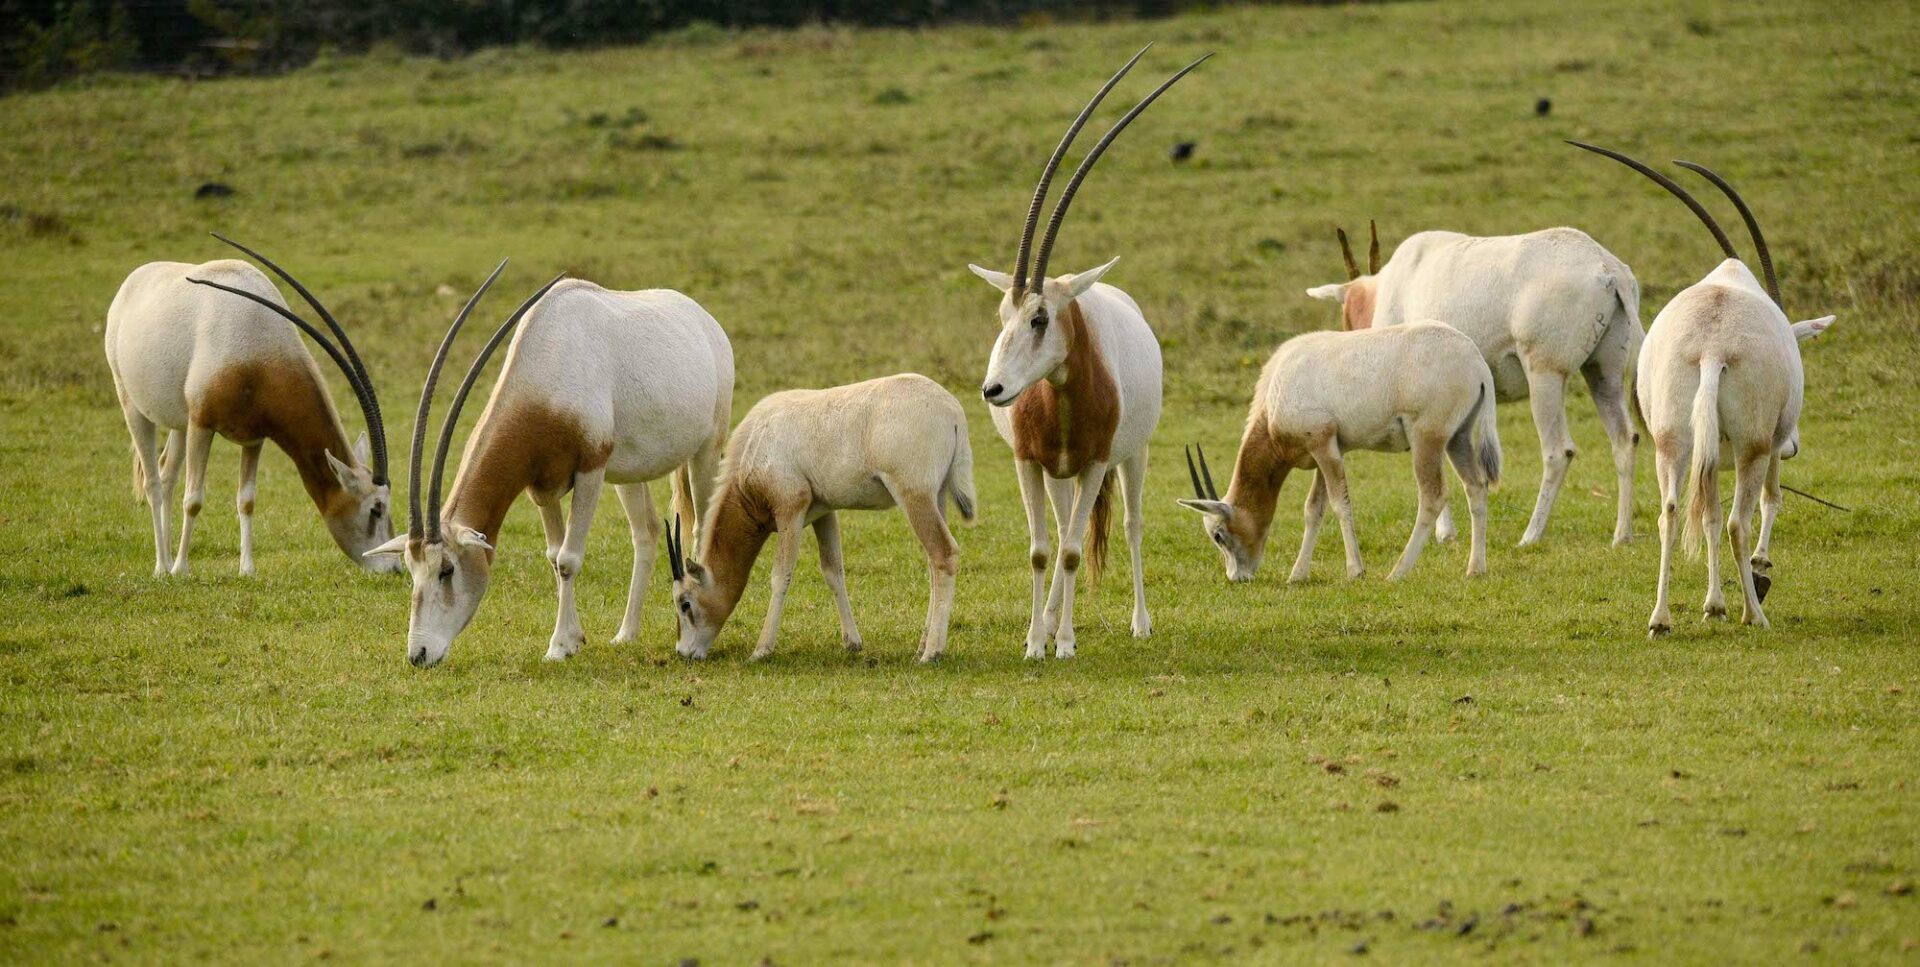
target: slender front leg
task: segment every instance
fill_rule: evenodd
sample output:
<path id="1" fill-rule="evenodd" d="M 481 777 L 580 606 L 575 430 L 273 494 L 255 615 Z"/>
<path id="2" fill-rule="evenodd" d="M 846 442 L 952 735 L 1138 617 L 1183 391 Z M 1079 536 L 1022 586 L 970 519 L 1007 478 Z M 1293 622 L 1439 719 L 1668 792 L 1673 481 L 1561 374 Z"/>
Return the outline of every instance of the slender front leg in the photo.
<path id="1" fill-rule="evenodd" d="M 657 550 L 659 524 L 655 516 L 648 485 L 642 482 L 614 486 L 628 520 L 633 544 L 633 565 L 624 618 L 613 640 L 613 644 L 626 644 L 637 638 L 641 622 L 641 609 Z"/>
<path id="2" fill-rule="evenodd" d="M 1319 477 L 1324 480 L 1330 502 L 1339 521 L 1346 558 L 1348 579 L 1356 579 L 1364 575 L 1364 567 L 1359 548 L 1355 523 L 1343 463 L 1336 441 L 1330 438 L 1312 451 Z"/>
<path id="3" fill-rule="evenodd" d="M 1527 363 L 1530 403 L 1541 447 L 1543 469 L 1541 487 L 1532 516 L 1519 544 L 1523 547 L 1538 542 L 1544 534 L 1558 492 L 1575 453 L 1573 441 L 1566 428 L 1564 397 L 1568 374 Z"/>
<path id="4" fill-rule="evenodd" d="M 1628 414 L 1624 373 L 1619 371 L 1626 357 L 1622 351 L 1619 362 L 1609 367 L 1590 365 L 1581 370 L 1610 443 L 1616 476 L 1617 497 L 1616 524 L 1613 537 L 1613 546 L 1621 546 L 1632 540 L 1633 484 L 1635 453 L 1638 437 L 1632 427 Z"/>
<path id="5" fill-rule="evenodd" d="M 559 503 L 559 495 L 548 495 L 530 494 L 540 512 L 545 542 L 545 554 L 550 567 L 555 566 L 562 551 L 566 534 L 566 519 Z"/>
<path id="6" fill-rule="evenodd" d="M 844 565 L 837 514 L 829 511 L 814 522 L 814 527 L 821 571 L 824 579 L 835 598 L 844 644 L 848 653 L 857 654 L 862 650 L 863 643 L 856 626 L 847 591 L 844 572 Z"/>
<path id="7" fill-rule="evenodd" d="M 1655 637 L 1671 632 L 1670 589 L 1673 564 L 1673 553 L 1679 519 L 1678 501 L 1688 454 L 1686 446 L 1677 442 L 1677 436 L 1655 440 L 1655 471 L 1661 500 L 1659 522 L 1661 546 L 1655 606 L 1649 621 L 1649 637 Z"/>
<path id="8" fill-rule="evenodd" d="M 1063 529 L 1060 557 L 1061 572 L 1055 580 L 1063 586 L 1059 593 L 1058 625 L 1054 632 L 1055 658 L 1064 659 L 1074 657 L 1076 640 L 1073 616 L 1077 572 L 1089 534 L 1089 526 L 1094 507 L 1110 465 L 1100 461 L 1092 461 L 1085 467 L 1074 482 L 1074 501 L 1069 525 Z"/>
<path id="9" fill-rule="evenodd" d="M 1046 505 L 1048 491 L 1041 468 L 1037 463 L 1016 460 L 1016 473 L 1020 488 L 1030 539 L 1030 563 L 1032 572 L 1030 620 L 1025 643 L 1025 658 L 1040 659 L 1045 657 L 1046 634 L 1043 611 L 1046 597 L 1046 578 L 1051 546 L 1047 530 Z"/>
<path id="10" fill-rule="evenodd" d="M 252 521 L 255 503 L 257 473 L 262 444 L 257 443 L 240 447 L 239 484 L 236 496 L 236 504 L 240 533 L 240 574 L 250 576 L 255 573 L 252 536 Z"/>
<path id="11" fill-rule="evenodd" d="M 1761 606 L 1755 574 L 1751 562 L 1739 553 L 1746 546 L 1754 512 L 1764 487 L 1769 462 L 1768 455 L 1741 456 L 1737 466 L 1732 508 L 1726 526 L 1743 595 L 1743 623 L 1768 628 L 1768 623 Z"/>
<path id="12" fill-rule="evenodd" d="M 575 599 L 575 581 L 583 566 L 587 538 L 604 478 L 604 468 L 574 474 L 571 507 L 562 544 L 553 565 L 558 584 L 558 608 L 555 628 L 545 658 L 551 661 L 565 660 L 575 654 L 584 642 L 585 636 L 578 617 Z"/>
<path id="13" fill-rule="evenodd" d="M 771 579 L 771 593 L 767 612 L 759 640 L 749 660 L 759 660 L 771 654 L 774 647 L 787 593 L 797 561 L 805 527 L 805 508 L 798 512 L 788 514 L 779 520 L 777 531 L 777 547 Z"/>
<path id="14" fill-rule="evenodd" d="M 1413 447 L 1413 464 L 1418 496 L 1418 507 L 1415 525 L 1400 559 L 1387 578 L 1390 582 L 1404 578 L 1418 561 L 1446 499 L 1444 484 L 1444 440 L 1416 438 Z"/>
<path id="15" fill-rule="evenodd" d="M 946 524 L 939 492 L 898 494 L 896 498 L 928 557 L 930 592 L 927 619 L 917 660 L 926 663 L 937 658 L 945 651 L 957 580 L 957 546 Z"/>
<path id="16" fill-rule="evenodd" d="M 1136 452 L 1118 465 L 1119 481 L 1125 505 L 1125 523 L 1133 582 L 1134 606 L 1131 627 L 1134 638 L 1150 637 L 1152 628 L 1150 616 L 1144 601 L 1144 582 L 1142 554 L 1142 544 L 1144 533 L 1144 517 L 1143 508 L 1148 452 L 1147 447 L 1143 446 Z"/>
<path id="17" fill-rule="evenodd" d="M 184 457 L 186 484 L 182 498 L 182 522 L 178 551 L 171 572 L 176 578 L 188 574 L 188 555 L 193 528 L 199 514 L 204 506 L 204 489 L 206 469 L 213 437 L 213 429 L 191 425 L 186 432 Z M 179 461 L 175 461 L 175 465 L 169 468 L 170 472 L 177 472 Z"/>
<path id="18" fill-rule="evenodd" d="M 1076 488 L 1074 479 L 1059 479 L 1047 477 L 1045 481 L 1055 524 L 1055 538 L 1061 553 L 1055 559 L 1043 615 L 1043 637 L 1052 638 L 1059 627 L 1062 599 L 1066 585 L 1074 580 L 1073 575 L 1067 575 L 1063 567 L 1066 549 L 1073 543 L 1068 529 L 1073 516 Z"/>
<path id="19" fill-rule="evenodd" d="M 1316 471 L 1313 481 L 1303 507 L 1303 528 L 1301 545 L 1288 579 L 1289 583 L 1300 583 L 1309 579 L 1311 561 L 1317 540 L 1317 534 L 1328 504 L 1328 494 L 1325 475 Z"/>

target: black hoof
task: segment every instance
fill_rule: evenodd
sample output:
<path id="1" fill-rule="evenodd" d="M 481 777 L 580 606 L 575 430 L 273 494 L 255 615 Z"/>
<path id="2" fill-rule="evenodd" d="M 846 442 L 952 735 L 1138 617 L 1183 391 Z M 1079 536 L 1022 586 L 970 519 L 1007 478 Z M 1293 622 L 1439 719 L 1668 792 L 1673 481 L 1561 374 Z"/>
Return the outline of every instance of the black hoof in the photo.
<path id="1" fill-rule="evenodd" d="M 1764 603 L 1770 589 L 1772 582 L 1768 575 L 1760 573 L 1754 573 L 1753 580 L 1756 596 L 1759 602 Z"/>

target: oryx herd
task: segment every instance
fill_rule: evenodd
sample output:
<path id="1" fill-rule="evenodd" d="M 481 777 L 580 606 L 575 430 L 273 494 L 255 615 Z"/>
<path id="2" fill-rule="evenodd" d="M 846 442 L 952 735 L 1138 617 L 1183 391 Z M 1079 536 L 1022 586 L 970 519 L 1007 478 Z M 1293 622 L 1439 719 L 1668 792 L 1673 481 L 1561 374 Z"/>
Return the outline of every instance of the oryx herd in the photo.
<path id="1" fill-rule="evenodd" d="M 456 389 L 425 466 L 431 402 L 454 340 L 502 269 L 496 268 L 453 319 L 423 381 L 410 446 L 405 532 L 394 533 L 386 428 L 372 378 L 342 325 L 302 283 L 260 253 L 228 241 L 294 289 L 323 325 L 304 320 L 251 261 L 152 262 L 131 272 L 108 309 L 104 346 L 133 445 L 134 490 L 150 507 L 157 575 L 184 575 L 214 435 L 240 445 L 240 571 L 254 571 L 251 523 L 260 450 L 270 440 L 290 457 L 332 538 L 352 561 L 371 571 L 407 570 L 412 582 L 407 658 L 420 667 L 440 663 L 485 597 L 503 519 L 523 491 L 539 509 L 559 600 L 547 658 L 567 659 L 585 643 L 574 592 L 603 485 L 612 484 L 633 533 L 634 569 L 616 644 L 635 639 L 658 544 L 666 542 L 681 655 L 703 658 L 737 605 L 763 545 L 775 542 L 769 607 L 752 657 L 771 653 L 805 530 L 811 526 L 848 650 L 862 647 L 845 587 L 838 510 L 900 508 L 927 556 L 931 588 L 919 659 L 943 654 L 956 592 L 958 547 L 946 521 L 949 499 L 969 521 L 977 514 L 966 412 L 937 382 L 913 373 L 766 396 L 732 427 L 735 352 L 719 321 L 676 290 L 619 291 L 558 277 L 521 303 L 480 350 Z M 1701 203 L 1663 174 L 1606 148 L 1572 142 L 1632 167 L 1684 201 L 1713 235 L 1727 259 L 1672 299 L 1647 330 L 1638 319 L 1639 285 L 1626 264 L 1571 227 L 1487 239 L 1434 230 L 1409 236 L 1383 265 L 1374 230 L 1363 275 L 1341 230 L 1348 281 L 1306 290 L 1341 305 L 1342 329 L 1286 339 L 1261 370 L 1224 496 L 1199 445 L 1188 448 L 1189 499 L 1232 582 L 1251 581 L 1261 561 L 1282 485 L 1291 469 L 1314 471 L 1290 582 L 1306 580 L 1321 520 L 1330 504 L 1340 527 L 1349 579 L 1363 574 L 1344 455 L 1351 450 L 1411 451 L 1418 505 L 1414 528 L 1389 580 L 1408 574 L 1430 536 L 1452 537 L 1442 464 L 1450 462 L 1466 490 L 1471 521 L 1470 576 L 1487 571 L 1488 491 L 1502 473 L 1496 403 L 1528 398 L 1544 459 L 1540 490 L 1520 544 L 1541 541 L 1573 455 L 1563 399 L 1575 371 L 1584 379 L 1610 441 L 1618 491 L 1613 543 L 1631 540 L 1637 422 L 1651 436 L 1660 495 L 1660 567 L 1650 633 L 1669 631 L 1672 554 L 1685 486 L 1687 541 L 1707 544 L 1707 616 L 1722 616 L 1717 469 L 1724 447 L 1736 471 L 1728 518 L 1747 622 L 1764 626 L 1771 532 L 1780 507 L 1779 463 L 1797 454 L 1803 375 L 1798 343 L 1822 333 L 1834 319 L 1788 320 L 1758 221 L 1729 183 L 1705 167 L 1681 161 L 1728 196 L 1749 229 L 1764 285 Z M 1003 294 L 981 393 L 1012 453 L 1028 529 L 1032 579 L 1026 657 L 1073 656 L 1076 572 L 1103 564 L 1112 483 L 1119 482 L 1132 578 L 1132 634 L 1151 634 L 1141 561 L 1148 446 L 1162 409 L 1161 347 L 1135 298 L 1103 280 L 1118 259 L 1080 273 L 1049 276 L 1049 258 L 1077 189 L 1123 129 L 1206 57 L 1176 72 L 1117 121 L 1078 164 L 1034 247 L 1053 174 L 1099 104 L 1146 52 L 1144 48 L 1106 82 L 1073 121 L 1040 174 L 1010 273 L 968 266 Z M 511 336 L 505 361 L 443 501 L 442 482 L 459 415 L 488 358 Z M 367 424 L 353 445 L 300 331 L 317 343 L 345 375 Z M 656 511 L 648 482 L 670 478 L 672 512 Z M 176 551 L 167 510 L 185 466 Z"/>

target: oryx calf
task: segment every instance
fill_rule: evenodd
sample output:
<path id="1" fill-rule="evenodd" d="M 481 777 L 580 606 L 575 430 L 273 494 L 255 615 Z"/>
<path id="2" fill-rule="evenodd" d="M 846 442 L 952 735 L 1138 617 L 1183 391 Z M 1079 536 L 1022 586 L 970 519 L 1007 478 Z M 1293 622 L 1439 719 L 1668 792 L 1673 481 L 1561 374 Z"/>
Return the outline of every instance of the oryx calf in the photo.
<path id="1" fill-rule="evenodd" d="M 1305 504 L 1302 543 L 1288 581 L 1306 581 L 1321 519 L 1330 501 L 1341 525 L 1349 579 L 1363 574 L 1342 453 L 1353 450 L 1412 451 L 1419 510 L 1414 528 L 1390 581 L 1404 577 L 1416 562 L 1446 502 L 1442 458 L 1450 459 L 1468 494 L 1472 525 L 1469 577 L 1486 572 L 1487 489 L 1499 479 L 1501 465 L 1493 377 L 1471 339 L 1445 324 L 1430 321 L 1362 331 L 1307 333 L 1288 340 L 1270 357 L 1259 378 L 1226 498 L 1217 495 L 1202 451 L 1199 474 L 1188 456 L 1195 497 L 1178 503 L 1203 515 L 1203 530 L 1221 551 L 1230 581 L 1251 581 L 1260 563 L 1280 488 L 1290 470 L 1314 468 L 1317 472 Z"/>
<path id="2" fill-rule="evenodd" d="M 677 523 L 669 549 L 680 625 L 679 654 L 703 659 L 740 599 L 759 552 L 770 535 L 778 535 L 769 606 L 752 660 L 765 657 L 773 651 L 786 595 L 807 525 L 815 530 L 822 573 L 835 596 L 844 642 L 851 652 L 862 647 L 845 586 L 837 511 L 901 508 L 928 557 L 931 587 L 927 619 L 917 658 L 928 662 L 944 652 L 957 575 L 957 547 L 945 520 L 945 498 L 951 497 L 965 520 L 975 519 L 972 459 L 964 411 L 950 393 L 923 375 L 901 374 L 828 389 L 779 391 L 756 404 L 735 430 L 726 453 L 712 511 L 694 559 L 686 559 L 679 544 Z"/>
<path id="3" fill-rule="evenodd" d="M 386 438 L 373 384 L 345 332 L 321 303 L 293 277 L 255 251 L 221 238 L 261 262 L 295 289 L 320 316 L 340 345 L 288 309 L 275 285 L 249 262 L 225 259 L 199 264 L 154 261 L 135 269 L 120 287 L 106 315 L 105 352 L 132 441 L 134 489 L 150 506 L 155 547 L 155 576 L 187 574 L 192 529 L 204 502 L 205 473 L 213 438 L 217 433 L 241 445 L 240 479 L 236 502 L 240 526 L 240 572 L 253 574 L 252 520 L 261 447 L 269 439 L 290 457 L 335 543 L 358 565 L 377 572 L 396 569 L 364 556 L 391 536 Z M 319 367 L 300 339 L 299 330 L 310 335 L 342 370 L 365 416 L 368 429 L 351 448 Z M 168 502 L 183 465 L 186 476 L 177 556 L 169 553 Z M 164 456 L 158 451 L 157 433 L 169 430 Z"/>
<path id="4" fill-rule="evenodd" d="M 1451 232 L 1428 231 L 1409 236 L 1382 267 L 1377 232 L 1371 235 L 1368 274 L 1360 274 L 1343 231 L 1337 232 L 1350 281 L 1308 289 L 1307 295 L 1342 303 L 1345 329 L 1391 326 L 1424 319 L 1438 319 L 1470 336 L 1493 372 L 1500 401 L 1529 398 L 1542 452 L 1542 485 L 1520 545 L 1531 545 L 1543 537 L 1555 500 L 1576 450 L 1567 426 L 1564 398 L 1569 378 L 1576 370 L 1583 376 L 1611 444 L 1617 488 L 1615 546 L 1631 540 L 1634 454 L 1637 441 L 1626 407 L 1626 386 L 1644 331 L 1638 317 L 1639 287 L 1629 267 L 1584 233 L 1564 226 L 1517 236 L 1473 237 Z M 1443 513 L 1439 532 L 1445 540 L 1452 530 L 1450 515 Z"/>
<path id="5" fill-rule="evenodd" d="M 1161 410 L 1162 376 L 1160 345 L 1134 300 L 1122 290 L 1098 282 L 1118 259 L 1081 274 L 1050 278 L 1045 274 L 1057 233 L 1080 184 L 1115 137 L 1157 97 L 1207 58 L 1186 66 L 1152 92 L 1112 126 L 1076 169 L 1055 207 L 1029 276 L 1028 255 L 1051 179 L 1072 140 L 1107 93 L 1145 52 L 1144 48 L 1105 84 L 1075 119 L 1045 167 L 1030 206 L 1012 275 L 971 265 L 970 270 L 1004 293 L 997 312 L 1003 328 L 993 348 L 982 390 L 997 428 L 1013 449 L 1029 532 L 1033 591 L 1025 655 L 1044 659 L 1047 638 L 1053 637 L 1058 659 L 1075 653 L 1074 583 L 1083 554 L 1096 577 L 1104 560 L 1111 473 L 1116 467 L 1126 503 L 1126 525 L 1133 577 L 1132 633 L 1138 638 L 1151 634 L 1151 621 L 1145 604 L 1141 552 L 1147 445 Z M 1049 592 L 1045 582 L 1049 554 L 1045 502 L 1050 497 L 1061 546 Z"/>
<path id="6" fill-rule="evenodd" d="M 634 550 L 632 580 L 616 644 L 634 639 L 658 536 L 647 482 L 672 473 L 677 513 L 696 522 L 704 519 L 713 474 L 729 425 L 734 372 L 731 345 L 716 320 L 692 300 L 674 290 L 612 291 L 586 281 L 555 279 L 519 307 L 480 352 L 451 403 L 434 457 L 428 506 L 433 516 L 423 517 L 419 484 L 426 426 L 434 386 L 455 334 L 501 270 L 497 268 L 459 314 L 440 346 L 423 387 L 413 440 L 409 486 L 409 531 L 374 552 L 404 556 L 413 584 L 407 654 L 414 666 L 436 665 L 474 615 L 487 589 L 499 529 L 514 500 L 524 491 L 539 508 L 558 588 L 558 618 L 545 657 L 555 661 L 572 656 L 585 641 L 575 605 L 575 581 L 583 565 L 586 540 L 603 483 L 612 483 L 628 516 Z M 451 495 L 440 505 L 443 468 L 461 408 L 489 355 L 524 316 L 486 408 L 468 439 Z M 559 501 L 571 491 L 571 515 L 563 514 Z"/>
<path id="7" fill-rule="evenodd" d="M 1734 458 L 1736 473 L 1732 510 L 1726 522 L 1744 600 L 1743 622 L 1767 627 L 1761 603 L 1770 584 L 1770 535 L 1781 504 L 1780 462 L 1799 453 L 1798 420 L 1803 401 L 1804 375 L 1798 342 L 1819 336 L 1835 320 L 1833 315 L 1791 324 L 1784 312 L 1770 255 L 1756 218 L 1732 186 L 1708 168 L 1685 161 L 1674 162 L 1704 176 L 1729 197 L 1745 220 L 1766 278 L 1765 288 L 1736 254 L 1729 239 L 1700 203 L 1672 180 L 1623 154 L 1579 142 L 1568 142 L 1624 163 L 1655 181 L 1690 207 L 1712 234 L 1727 258 L 1703 279 L 1678 293 L 1656 317 L 1638 362 L 1636 402 L 1654 442 L 1656 474 L 1661 494 L 1661 553 L 1656 602 L 1648 626 L 1654 637 L 1672 629 L 1669 601 L 1674 529 L 1681 489 L 1691 474 L 1684 540 L 1693 551 L 1706 534 L 1708 586 L 1703 610 L 1707 618 L 1725 617 L 1726 605 L 1721 586 L 1717 533 L 1721 511 L 1717 475 L 1723 442 Z M 1761 521 L 1751 560 L 1740 556 L 1758 501 Z"/>

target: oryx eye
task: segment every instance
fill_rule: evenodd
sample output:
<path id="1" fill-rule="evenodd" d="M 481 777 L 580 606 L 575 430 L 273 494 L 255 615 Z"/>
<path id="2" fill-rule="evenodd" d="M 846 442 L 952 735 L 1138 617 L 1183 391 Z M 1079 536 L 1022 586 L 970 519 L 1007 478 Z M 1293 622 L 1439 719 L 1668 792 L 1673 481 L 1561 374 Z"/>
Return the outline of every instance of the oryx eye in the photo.
<path id="1" fill-rule="evenodd" d="M 1227 543 L 1227 539 L 1224 531 L 1213 531 L 1212 537 L 1215 543 L 1224 547 Z"/>
<path id="2" fill-rule="evenodd" d="M 449 582 L 454 574 L 454 566 L 449 562 L 443 564 L 439 572 L 439 579 L 444 582 Z"/>
<path id="3" fill-rule="evenodd" d="M 370 514 L 370 519 L 377 521 L 382 515 L 384 511 L 383 505 L 376 503 L 371 507 Z"/>
<path id="4" fill-rule="evenodd" d="M 1037 331 L 1044 330 L 1048 324 L 1048 317 L 1044 311 L 1035 314 L 1030 321 L 1032 328 Z"/>
<path id="5" fill-rule="evenodd" d="M 689 599 L 683 598 L 678 602 L 679 606 L 679 610 L 684 614 L 690 615 L 691 611 L 691 605 Z"/>

